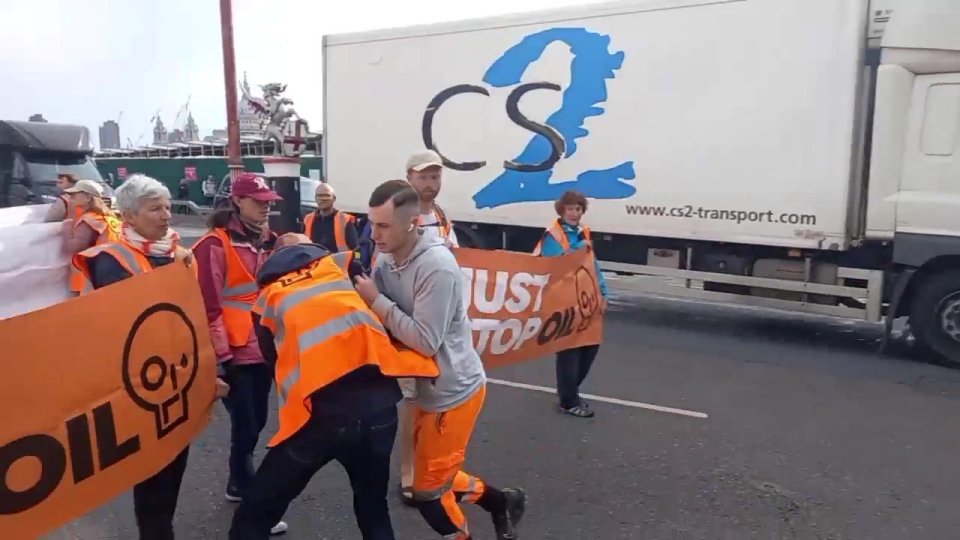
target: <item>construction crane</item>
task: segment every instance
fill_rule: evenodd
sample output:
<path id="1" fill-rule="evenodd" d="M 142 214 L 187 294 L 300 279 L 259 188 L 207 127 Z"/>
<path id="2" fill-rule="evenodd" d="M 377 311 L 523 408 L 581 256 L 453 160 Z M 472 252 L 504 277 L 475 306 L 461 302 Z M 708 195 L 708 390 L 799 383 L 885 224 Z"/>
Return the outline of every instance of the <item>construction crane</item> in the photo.
<path id="1" fill-rule="evenodd" d="M 184 142 L 185 130 L 187 119 L 183 117 L 189 110 L 189 106 L 192 95 L 188 95 L 187 99 L 183 106 L 179 109 L 171 127 L 174 132 L 179 132 L 181 137 L 181 142 Z M 182 122 L 180 118 L 184 118 Z"/>
<path id="2" fill-rule="evenodd" d="M 173 123 L 173 128 L 180 128 L 181 126 L 180 120 L 189 109 L 190 102 L 193 95 L 189 95 L 184 105 L 179 109 L 177 114 Z"/>

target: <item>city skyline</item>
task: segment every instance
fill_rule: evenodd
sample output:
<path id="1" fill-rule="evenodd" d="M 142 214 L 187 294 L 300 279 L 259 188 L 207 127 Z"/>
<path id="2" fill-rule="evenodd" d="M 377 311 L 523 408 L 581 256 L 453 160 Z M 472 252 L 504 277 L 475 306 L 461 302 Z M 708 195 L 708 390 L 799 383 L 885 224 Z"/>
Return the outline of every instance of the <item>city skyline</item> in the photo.
<path id="1" fill-rule="evenodd" d="M 217 3 L 170 0 L 160 3 L 118 2 L 111 0 L 33 0 L 29 2 L 0 2 L 0 72 L 16 74 L 15 84 L 0 85 L 0 119 L 24 119 L 41 110 L 49 121 L 88 126 L 96 147 L 100 147 L 98 126 L 123 114 L 120 126 L 122 145 L 139 140 L 141 145 L 152 140 L 153 118 L 159 109 L 169 129 L 184 128 L 173 121 L 190 95 L 190 109 L 199 127 L 206 129 L 226 126 L 219 7 Z M 259 97 L 258 85 L 277 82 L 288 84 L 287 95 L 294 99 L 296 110 L 318 130 L 323 120 L 323 89 L 321 45 L 322 35 L 361 31 L 505 14 L 564 5 L 588 4 L 596 0 L 491 0 L 481 3 L 452 3 L 439 0 L 411 0 L 402 4 L 384 0 L 347 4 L 331 11 L 326 4 L 303 0 L 280 0 L 268 3 L 237 0 L 232 6 L 238 76 L 248 71 L 253 94 Z M 43 32 L 36 31 L 36 21 L 43 21 Z"/>

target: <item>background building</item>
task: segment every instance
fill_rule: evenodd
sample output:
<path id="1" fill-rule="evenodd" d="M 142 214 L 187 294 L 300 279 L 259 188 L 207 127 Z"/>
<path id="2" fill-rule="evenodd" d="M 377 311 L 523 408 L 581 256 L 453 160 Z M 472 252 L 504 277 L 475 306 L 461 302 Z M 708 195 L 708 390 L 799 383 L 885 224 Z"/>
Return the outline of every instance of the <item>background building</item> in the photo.
<path id="1" fill-rule="evenodd" d="M 99 133 L 100 149 L 117 149 L 121 148 L 121 143 L 119 125 L 116 121 L 108 120 L 101 125 L 99 129 Z"/>
<path id="2" fill-rule="evenodd" d="M 34 114 L 29 117 L 29 121 L 32 122 L 47 123 L 47 121 L 43 116 L 42 114 L 36 113 L 38 114 Z"/>

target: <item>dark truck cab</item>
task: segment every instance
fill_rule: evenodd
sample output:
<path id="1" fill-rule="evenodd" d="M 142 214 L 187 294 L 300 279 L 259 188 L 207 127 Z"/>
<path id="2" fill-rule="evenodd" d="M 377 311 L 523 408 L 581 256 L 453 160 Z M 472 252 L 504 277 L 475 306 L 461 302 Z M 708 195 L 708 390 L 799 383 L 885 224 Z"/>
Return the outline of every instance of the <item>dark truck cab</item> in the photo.
<path id="1" fill-rule="evenodd" d="M 99 182 L 104 189 L 105 198 L 109 200 L 113 194 L 112 190 L 104 181 L 91 158 L 93 151 L 89 130 L 83 126 L 34 122 L 0 121 L 0 208 L 54 202 L 61 193 L 56 184 L 58 174 L 69 173 L 80 179 L 89 179 Z"/>

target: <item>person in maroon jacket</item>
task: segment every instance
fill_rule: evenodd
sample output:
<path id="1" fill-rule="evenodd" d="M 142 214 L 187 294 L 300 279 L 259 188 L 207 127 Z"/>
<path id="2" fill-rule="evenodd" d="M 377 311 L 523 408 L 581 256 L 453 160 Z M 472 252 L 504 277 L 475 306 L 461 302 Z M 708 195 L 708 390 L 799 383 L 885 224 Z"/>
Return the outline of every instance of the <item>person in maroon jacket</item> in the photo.
<path id="1" fill-rule="evenodd" d="M 223 378 L 230 384 L 230 392 L 223 401 L 231 420 L 231 448 L 229 460 L 230 475 L 225 496 L 229 502 L 242 502 L 254 476 L 253 453 L 268 417 L 268 399 L 273 380 L 272 370 L 266 363 L 254 329 L 257 322 L 252 310 L 257 290 L 255 276 L 276 242 L 276 235 L 268 230 L 267 225 L 270 203 L 281 199 L 262 178 L 252 173 L 242 173 L 233 181 L 228 205 L 212 214 L 209 222 L 210 232 L 198 241 L 193 249 L 212 339 Z M 278 534 L 285 532 L 288 526 L 280 521 L 271 533 Z"/>

